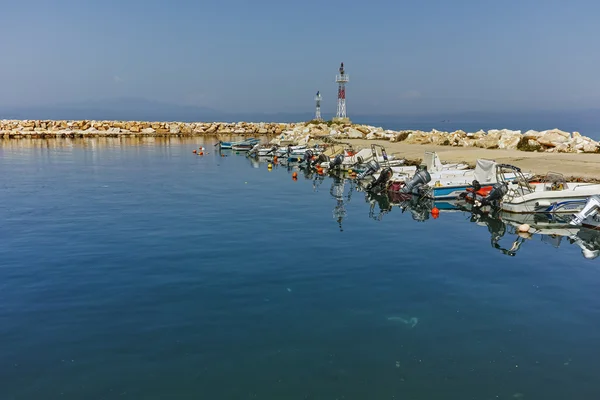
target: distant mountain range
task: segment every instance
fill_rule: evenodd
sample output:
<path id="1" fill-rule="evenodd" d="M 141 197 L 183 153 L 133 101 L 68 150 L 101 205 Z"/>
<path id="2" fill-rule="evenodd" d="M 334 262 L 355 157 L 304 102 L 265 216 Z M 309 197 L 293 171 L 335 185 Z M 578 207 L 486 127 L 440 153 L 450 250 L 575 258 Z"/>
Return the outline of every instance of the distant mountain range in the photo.
<path id="1" fill-rule="evenodd" d="M 136 98 L 118 98 L 115 99 L 49 106 L 15 107 L 0 107 L 0 119 L 28 119 L 79 120 L 83 119 L 98 120 L 180 121 L 184 122 L 203 121 L 216 121 L 233 122 L 237 121 L 258 122 L 285 122 L 306 121 L 313 118 L 312 112 L 290 113 L 229 113 L 205 107 L 175 104 Z M 490 129 L 545 129 L 558 128 L 566 130 L 573 130 L 600 135 L 600 109 L 565 111 L 495 112 L 481 112 L 381 115 L 354 114 L 350 116 L 353 122 L 377 125 L 389 129 L 431 129 L 450 130 L 461 129 L 465 130 Z M 325 114 L 324 119 L 333 117 Z"/>

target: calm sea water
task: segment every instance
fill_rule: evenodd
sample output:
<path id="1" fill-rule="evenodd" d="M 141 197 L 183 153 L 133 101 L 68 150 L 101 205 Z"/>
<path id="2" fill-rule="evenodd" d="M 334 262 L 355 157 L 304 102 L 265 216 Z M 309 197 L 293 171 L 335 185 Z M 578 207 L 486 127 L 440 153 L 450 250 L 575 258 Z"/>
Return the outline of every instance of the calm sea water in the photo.
<path id="1" fill-rule="evenodd" d="M 219 156 L 208 142 L 197 139 L 118 140 L 102 139 L 83 141 L 4 141 L 0 150 L 0 399 L 483 399 L 599 399 L 600 259 L 584 259 L 580 247 L 564 238 L 558 247 L 536 235 L 508 255 L 507 251 L 518 238 L 509 228 L 494 247 L 491 238 L 503 229 L 492 223 L 473 223 L 466 213 L 441 211 L 440 218 L 421 221 L 396 207 L 381 216 L 376 201 L 371 208 L 363 193 L 351 190 L 352 182 L 307 179 L 302 173 L 293 181 L 290 169 L 276 166 L 270 172 L 264 163 L 253 164 L 242 155 Z M 195 157 L 190 150 L 204 144 L 210 154 Z M 344 183 L 343 197 L 333 187 Z"/>

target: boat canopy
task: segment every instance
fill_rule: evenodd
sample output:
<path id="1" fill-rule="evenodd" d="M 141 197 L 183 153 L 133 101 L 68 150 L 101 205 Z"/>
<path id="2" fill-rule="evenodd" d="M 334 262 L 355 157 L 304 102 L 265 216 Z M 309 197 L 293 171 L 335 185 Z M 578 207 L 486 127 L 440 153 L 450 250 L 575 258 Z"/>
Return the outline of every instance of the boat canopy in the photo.
<path id="1" fill-rule="evenodd" d="M 475 179 L 481 184 L 492 184 L 497 183 L 496 174 L 496 162 L 492 160 L 482 159 L 477 159 L 476 164 L 474 175 Z"/>

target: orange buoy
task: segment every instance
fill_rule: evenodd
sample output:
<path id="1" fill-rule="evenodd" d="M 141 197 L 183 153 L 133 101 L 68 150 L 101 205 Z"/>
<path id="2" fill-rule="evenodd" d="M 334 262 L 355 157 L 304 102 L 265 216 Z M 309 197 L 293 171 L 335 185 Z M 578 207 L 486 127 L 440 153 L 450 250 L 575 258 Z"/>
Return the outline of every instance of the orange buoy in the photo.
<path id="1" fill-rule="evenodd" d="M 292 174 L 292 178 L 295 178 L 293 179 L 297 178 L 297 172 L 293 172 Z"/>
<path id="2" fill-rule="evenodd" d="M 293 181 L 297 181 L 299 179 L 296 177 L 292 177 Z"/>
<path id="3" fill-rule="evenodd" d="M 439 215 L 439 209 L 437 207 L 433 207 L 431 211 L 431 213 L 435 220 Z"/>
<path id="4" fill-rule="evenodd" d="M 201 157 L 203 155 L 205 154 L 201 151 L 202 152 L 198 153 Z"/>
<path id="5" fill-rule="evenodd" d="M 194 149 L 193 152 L 195 155 L 197 152 L 197 150 Z"/>

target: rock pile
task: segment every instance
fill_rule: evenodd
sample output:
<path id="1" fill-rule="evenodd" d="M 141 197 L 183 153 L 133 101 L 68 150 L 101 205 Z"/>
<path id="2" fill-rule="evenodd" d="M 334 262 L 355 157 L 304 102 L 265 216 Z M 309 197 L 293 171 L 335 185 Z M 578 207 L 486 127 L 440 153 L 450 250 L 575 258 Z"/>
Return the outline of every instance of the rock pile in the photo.
<path id="1" fill-rule="evenodd" d="M 142 136 L 190 136 L 228 134 L 234 134 L 242 136 L 249 135 L 279 135 L 283 130 L 295 127 L 296 124 L 262 123 L 255 123 L 239 122 L 235 123 L 219 122 L 203 123 L 163 122 L 125 121 L 93 121 L 89 120 L 69 121 L 37 120 L 0 120 L 0 136 L 12 138 L 25 137 L 74 137 L 125 136 L 129 135 Z"/>
<path id="2" fill-rule="evenodd" d="M 193 123 L 175 122 L 106 121 L 0 120 L 0 137 L 9 138 L 83 137 L 160 136 L 196 136 L 205 135 L 274 136 L 273 142 L 306 140 L 307 136 L 313 138 L 325 136 L 337 139 L 351 139 L 386 140 L 411 144 L 426 144 L 465 147 L 477 147 L 489 149 L 514 149 L 526 151 L 575 153 L 580 152 L 593 153 L 600 152 L 600 143 L 577 132 L 570 133 L 555 129 L 540 132 L 532 130 L 525 132 L 503 129 L 468 133 L 461 130 L 450 132 L 434 130 L 430 131 L 410 130 L 394 131 L 368 125 L 305 122 L 298 123 L 198 122 Z"/>

